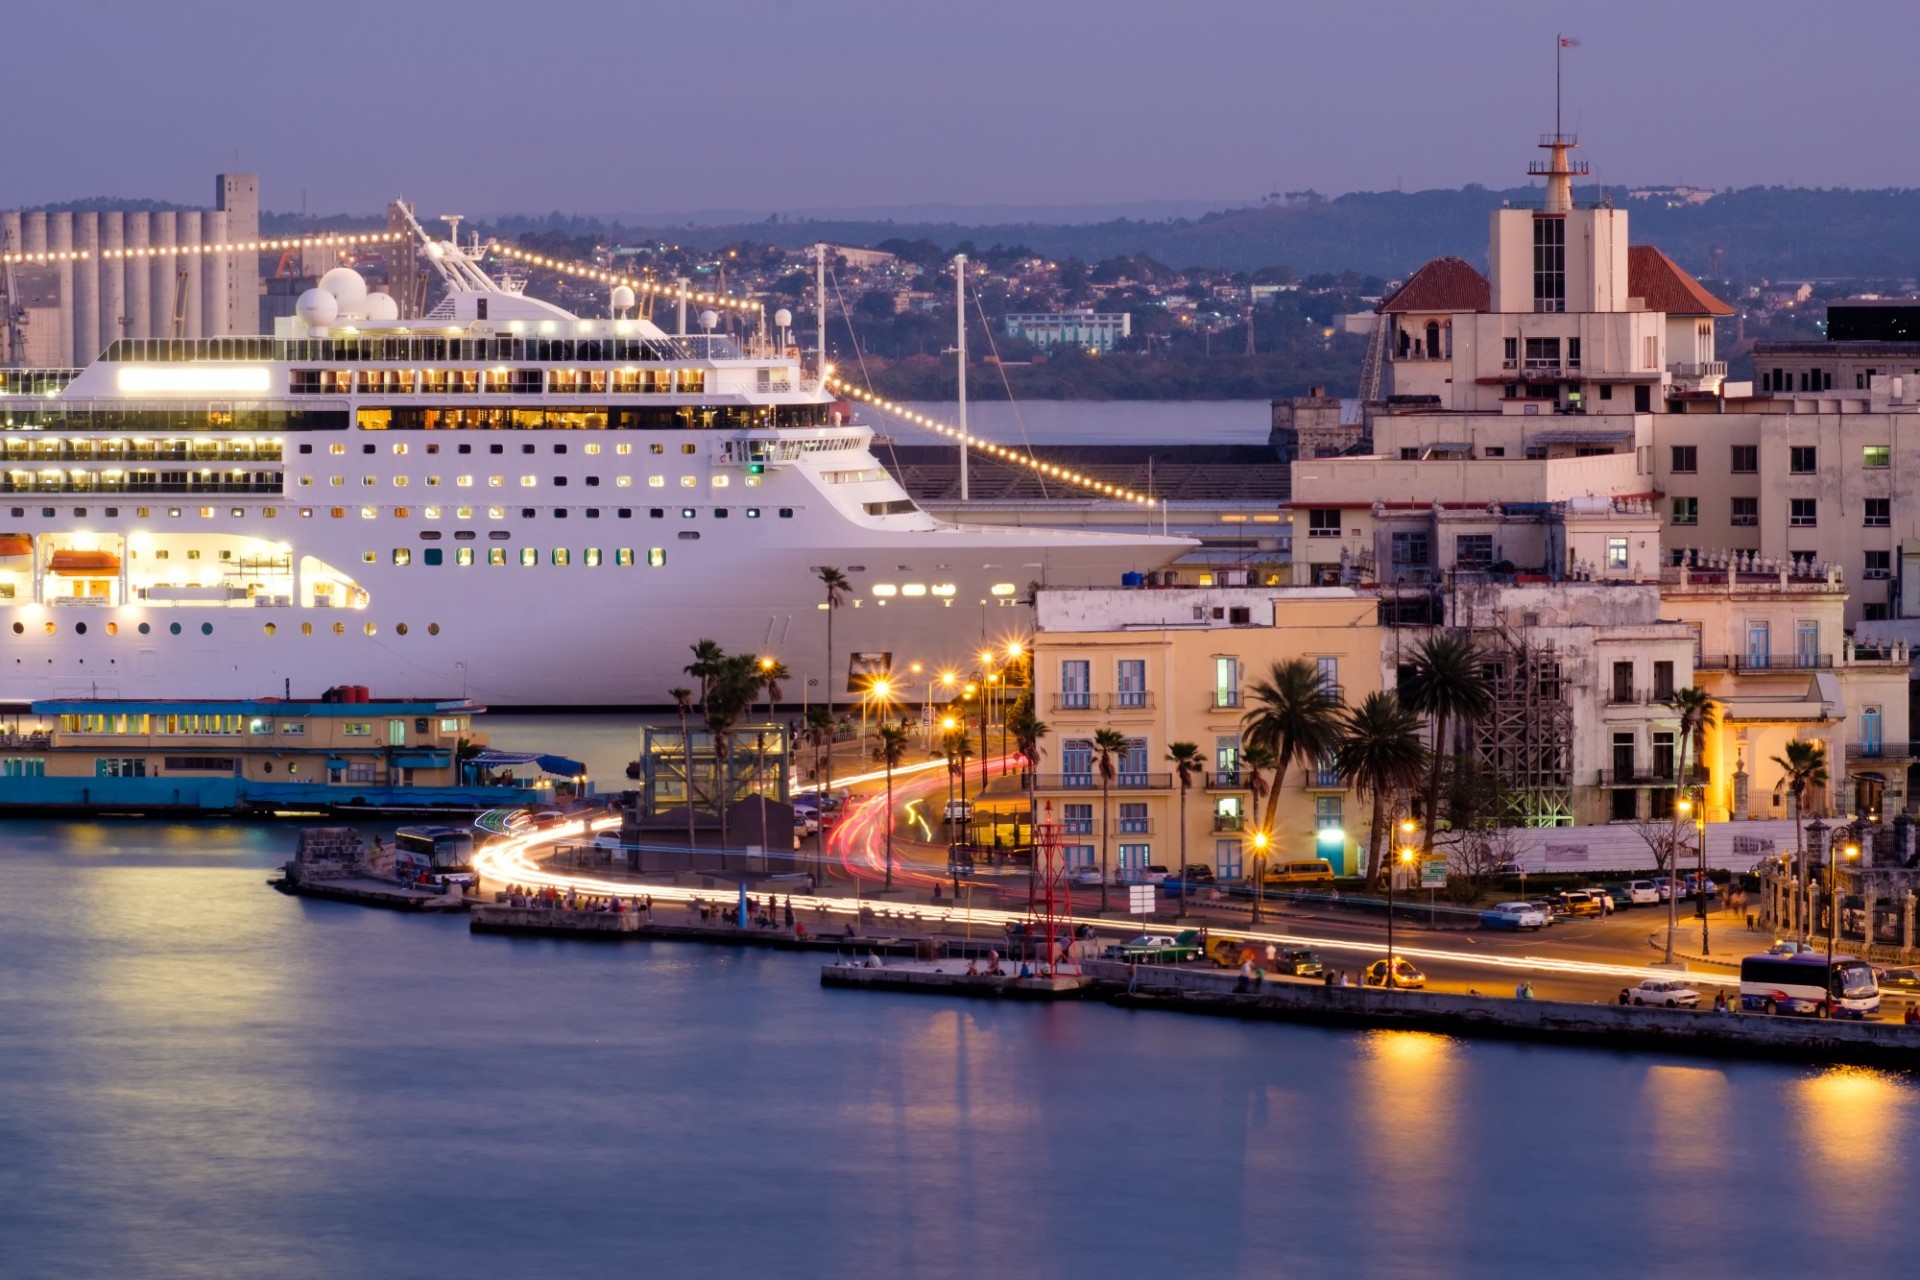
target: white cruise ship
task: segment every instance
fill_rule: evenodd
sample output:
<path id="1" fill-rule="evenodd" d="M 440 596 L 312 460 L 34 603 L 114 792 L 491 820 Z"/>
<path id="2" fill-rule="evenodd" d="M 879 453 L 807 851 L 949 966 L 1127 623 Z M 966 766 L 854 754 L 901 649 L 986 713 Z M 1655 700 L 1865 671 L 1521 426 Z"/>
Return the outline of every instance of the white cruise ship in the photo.
<path id="1" fill-rule="evenodd" d="M 929 671 L 1029 629 L 1028 584 L 1101 585 L 1163 566 L 1193 544 L 1184 539 L 950 524 L 922 513 L 873 456 L 869 428 L 849 421 L 795 353 L 761 341 L 669 334 L 644 318 L 583 319 L 487 277 L 455 241 L 428 245 L 450 291 L 426 319 L 404 321 L 351 270 L 331 271 L 273 337 L 119 341 L 82 371 L 0 371 L 5 467 L 0 498 L 0 699 L 273 697 L 357 684 L 388 695 L 465 695 L 495 707 L 659 706 L 682 683 L 694 640 L 780 657 L 796 676 L 786 696 L 820 701 L 829 686 L 821 566 L 843 569 L 853 593 L 833 618 L 837 700 L 848 701 L 849 671 L 922 662 Z"/>

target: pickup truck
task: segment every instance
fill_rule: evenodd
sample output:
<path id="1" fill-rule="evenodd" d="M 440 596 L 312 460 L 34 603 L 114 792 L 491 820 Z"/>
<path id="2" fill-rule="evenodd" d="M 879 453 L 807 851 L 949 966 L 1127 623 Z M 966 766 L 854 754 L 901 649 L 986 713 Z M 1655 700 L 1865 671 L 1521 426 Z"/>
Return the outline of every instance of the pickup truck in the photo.
<path id="1" fill-rule="evenodd" d="M 1132 963 L 1177 963 L 1198 958 L 1202 954 L 1197 931 L 1187 930 L 1177 936 L 1161 935 L 1141 935 L 1126 942 L 1109 946 L 1104 953 L 1106 958 Z"/>

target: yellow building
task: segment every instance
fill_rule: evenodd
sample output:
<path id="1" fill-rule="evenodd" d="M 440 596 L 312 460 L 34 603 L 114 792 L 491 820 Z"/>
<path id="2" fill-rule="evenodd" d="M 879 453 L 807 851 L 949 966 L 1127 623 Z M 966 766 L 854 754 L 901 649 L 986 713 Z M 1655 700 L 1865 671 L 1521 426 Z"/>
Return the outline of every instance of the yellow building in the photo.
<path id="1" fill-rule="evenodd" d="M 1039 592 L 1033 658 L 1035 709 L 1049 728 L 1037 781 L 1037 800 L 1061 826 L 1066 857 L 1075 866 L 1100 866 L 1103 831 L 1114 878 L 1126 881 L 1151 864 L 1177 869 L 1182 861 L 1181 793 L 1167 756 L 1171 742 L 1190 741 L 1201 749 L 1207 768 L 1186 793 L 1185 862 L 1210 864 L 1222 879 L 1250 874 L 1254 813 L 1248 775 L 1241 762 L 1241 725 L 1250 688 L 1279 661 L 1304 657 L 1351 703 L 1379 690 L 1392 655 L 1392 641 L 1379 625 L 1377 595 L 1348 588 L 1223 587 L 1208 589 L 1046 589 Z M 1364 856 L 1365 811 L 1325 764 L 1291 771 L 1279 796 L 1270 860 L 1326 856 L 1339 874 L 1356 873 Z M 1125 736 L 1105 815 L 1094 757 L 1094 733 L 1108 727 Z"/>

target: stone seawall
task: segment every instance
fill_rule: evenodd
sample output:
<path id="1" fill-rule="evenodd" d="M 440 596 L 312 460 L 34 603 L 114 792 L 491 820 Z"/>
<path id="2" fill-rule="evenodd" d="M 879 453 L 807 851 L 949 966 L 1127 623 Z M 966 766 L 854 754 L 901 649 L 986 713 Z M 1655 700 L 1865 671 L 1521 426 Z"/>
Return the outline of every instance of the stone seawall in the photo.
<path id="1" fill-rule="evenodd" d="M 1920 1069 L 1920 1029 L 1895 1023 L 1779 1017 L 1424 992 L 1328 986 L 1312 981 L 1267 981 L 1257 993 L 1235 993 L 1236 974 L 1097 961 L 1084 966 L 1115 1005 L 1243 1018 L 1302 1021 L 1325 1025 L 1422 1030 L 1449 1034 L 1549 1041 L 1598 1048 L 1635 1048 L 1703 1055 Z"/>

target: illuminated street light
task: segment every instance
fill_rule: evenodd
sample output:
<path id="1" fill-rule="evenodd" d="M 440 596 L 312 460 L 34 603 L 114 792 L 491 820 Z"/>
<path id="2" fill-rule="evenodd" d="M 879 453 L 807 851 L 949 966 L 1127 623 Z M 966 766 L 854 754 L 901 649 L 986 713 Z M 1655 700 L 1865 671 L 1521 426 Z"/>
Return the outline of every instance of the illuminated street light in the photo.
<path id="1" fill-rule="evenodd" d="M 1390 868 L 1388 883 L 1387 951 L 1386 968 L 1382 983 L 1383 989 L 1392 988 L 1395 984 L 1394 893 L 1396 876 L 1395 869 Z M 1399 851 L 1399 862 L 1402 867 L 1411 868 L 1415 857 L 1415 849 L 1409 845 L 1403 845 Z M 1409 819 L 1402 823 L 1402 830 L 1410 833 L 1414 823 Z"/>
<path id="2" fill-rule="evenodd" d="M 1262 922 L 1261 911 L 1267 852 L 1269 845 L 1269 837 L 1265 830 L 1256 830 L 1253 835 L 1254 854 L 1252 861 L 1254 876 L 1254 886 L 1253 905 L 1250 923 L 1257 924 Z"/>

